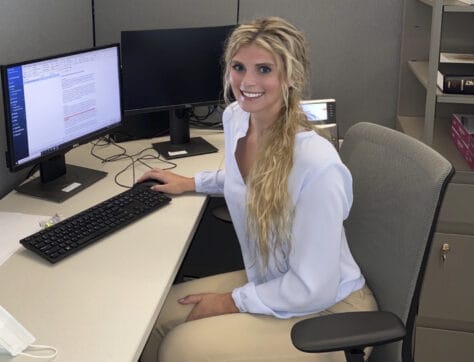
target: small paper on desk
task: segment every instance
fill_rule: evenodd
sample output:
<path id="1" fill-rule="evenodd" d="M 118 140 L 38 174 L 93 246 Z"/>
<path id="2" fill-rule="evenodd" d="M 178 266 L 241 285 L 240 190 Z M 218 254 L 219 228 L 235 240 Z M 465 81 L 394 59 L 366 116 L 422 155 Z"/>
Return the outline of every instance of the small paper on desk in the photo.
<path id="1" fill-rule="evenodd" d="M 35 215 L 19 213 L 4 212 L 0 212 L 0 231 L 1 235 L 0 248 L 0 266 L 13 254 L 21 247 L 19 240 L 41 229 L 40 222 L 49 219 L 49 216 Z"/>

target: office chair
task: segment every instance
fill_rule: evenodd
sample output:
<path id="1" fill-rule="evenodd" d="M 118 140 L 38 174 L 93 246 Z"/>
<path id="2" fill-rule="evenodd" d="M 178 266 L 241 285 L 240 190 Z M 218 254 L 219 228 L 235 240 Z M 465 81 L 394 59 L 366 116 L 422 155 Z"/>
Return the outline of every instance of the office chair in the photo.
<path id="1" fill-rule="evenodd" d="M 446 187 L 453 173 L 452 165 L 433 149 L 405 134 L 379 125 L 368 123 L 359 123 L 349 128 L 341 148 L 341 157 L 353 175 L 354 200 L 352 210 L 344 225 L 350 248 L 364 275 L 367 283 L 377 300 L 380 311 L 345 313 L 310 318 L 295 324 L 291 332 L 291 338 L 295 347 L 303 351 L 314 353 L 344 350 L 347 362 L 364 361 L 363 349 L 368 346 L 375 346 L 368 361 L 375 362 L 412 361 L 412 336 L 423 276 L 442 198 Z"/>

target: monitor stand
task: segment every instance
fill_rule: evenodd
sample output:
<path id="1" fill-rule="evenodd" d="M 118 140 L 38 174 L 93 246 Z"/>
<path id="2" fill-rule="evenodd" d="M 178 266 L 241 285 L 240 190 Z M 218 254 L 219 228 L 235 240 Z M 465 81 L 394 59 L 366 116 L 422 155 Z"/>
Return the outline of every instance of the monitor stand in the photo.
<path id="1" fill-rule="evenodd" d="M 161 142 L 152 144 L 153 148 L 162 156 L 167 159 L 174 159 L 216 152 L 219 150 L 201 137 L 196 137 L 190 138 L 189 120 L 191 109 L 187 108 L 173 111 L 170 111 L 170 141 Z"/>
<path id="2" fill-rule="evenodd" d="M 59 203 L 64 201 L 88 187 L 106 176 L 106 172 L 101 171 L 74 165 L 66 165 L 64 155 L 60 155 L 40 164 L 40 176 L 15 188 L 19 192 L 31 196 Z"/>

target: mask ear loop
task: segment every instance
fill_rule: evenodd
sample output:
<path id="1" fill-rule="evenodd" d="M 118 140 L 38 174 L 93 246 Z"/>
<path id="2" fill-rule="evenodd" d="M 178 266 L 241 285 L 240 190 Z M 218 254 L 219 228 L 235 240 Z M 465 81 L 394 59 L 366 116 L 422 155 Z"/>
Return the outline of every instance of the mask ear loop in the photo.
<path id="1" fill-rule="evenodd" d="M 48 355 L 37 355 L 29 353 L 24 352 L 18 353 L 21 355 L 28 357 L 39 359 L 53 359 L 57 356 L 58 352 L 59 351 L 55 348 L 50 346 L 42 345 L 31 344 L 26 348 L 35 351 L 41 351 L 48 350 L 52 351 L 52 354 Z"/>

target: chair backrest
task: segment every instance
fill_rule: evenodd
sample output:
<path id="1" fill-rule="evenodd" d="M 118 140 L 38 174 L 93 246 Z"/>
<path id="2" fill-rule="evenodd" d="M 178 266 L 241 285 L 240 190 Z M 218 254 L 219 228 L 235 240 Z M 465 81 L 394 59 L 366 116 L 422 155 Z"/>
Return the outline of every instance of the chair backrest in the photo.
<path id="1" fill-rule="evenodd" d="M 411 352 L 411 335 L 423 274 L 444 190 L 453 172 L 451 164 L 442 156 L 431 148 L 413 138 L 398 131 L 374 124 L 362 122 L 352 126 L 346 134 L 341 149 L 341 157 L 353 175 L 354 201 L 350 215 L 345 224 L 346 232 L 350 248 L 378 302 L 380 310 L 391 311 L 398 315 L 407 326 L 408 335 L 403 342 L 404 361 L 411 360 L 409 356 L 405 356 L 405 351 Z M 374 348 L 370 361 L 383 362 L 402 361 L 402 342 Z"/>

